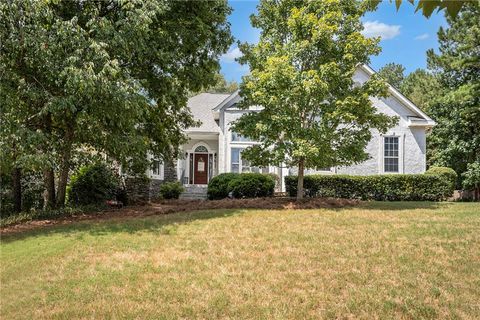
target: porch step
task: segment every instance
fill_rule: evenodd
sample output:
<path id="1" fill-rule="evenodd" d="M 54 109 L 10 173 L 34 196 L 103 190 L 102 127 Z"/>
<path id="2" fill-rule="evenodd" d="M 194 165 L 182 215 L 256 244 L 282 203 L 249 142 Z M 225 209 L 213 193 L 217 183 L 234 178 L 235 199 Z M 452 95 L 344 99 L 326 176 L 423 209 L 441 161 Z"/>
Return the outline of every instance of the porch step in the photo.
<path id="1" fill-rule="evenodd" d="M 185 191 L 180 195 L 180 199 L 207 199 L 207 186 L 201 185 L 191 185 L 189 186 L 183 186 L 185 187 Z"/>

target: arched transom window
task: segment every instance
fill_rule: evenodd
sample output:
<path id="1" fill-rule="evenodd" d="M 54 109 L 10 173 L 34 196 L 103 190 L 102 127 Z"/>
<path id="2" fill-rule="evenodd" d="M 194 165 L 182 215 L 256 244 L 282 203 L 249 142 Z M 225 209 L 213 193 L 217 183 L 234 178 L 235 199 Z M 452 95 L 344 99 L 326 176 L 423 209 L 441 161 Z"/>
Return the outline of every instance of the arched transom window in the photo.
<path id="1" fill-rule="evenodd" d="M 196 146 L 195 152 L 199 152 L 206 153 L 208 152 L 208 149 L 204 146 L 198 146 L 197 148 Z"/>

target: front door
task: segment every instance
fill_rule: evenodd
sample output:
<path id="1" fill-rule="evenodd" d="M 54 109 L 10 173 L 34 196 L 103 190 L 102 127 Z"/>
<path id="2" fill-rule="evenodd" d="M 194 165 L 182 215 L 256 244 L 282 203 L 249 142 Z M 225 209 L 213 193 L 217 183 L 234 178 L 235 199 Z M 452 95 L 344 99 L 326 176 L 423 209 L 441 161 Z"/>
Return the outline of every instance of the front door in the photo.
<path id="1" fill-rule="evenodd" d="M 208 182 L 208 154 L 196 154 L 198 153 L 194 154 L 194 184 L 207 184 Z"/>

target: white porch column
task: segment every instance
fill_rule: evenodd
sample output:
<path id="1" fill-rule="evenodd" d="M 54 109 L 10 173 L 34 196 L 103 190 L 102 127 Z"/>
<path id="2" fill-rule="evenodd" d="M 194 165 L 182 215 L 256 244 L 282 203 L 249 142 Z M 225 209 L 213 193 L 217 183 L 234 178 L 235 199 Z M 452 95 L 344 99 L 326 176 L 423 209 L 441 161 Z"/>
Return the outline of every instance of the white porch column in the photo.
<path id="1" fill-rule="evenodd" d="M 218 137 L 218 150 L 217 154 L 218 164 L 218 174 L 224 173 L 225 171 L 225 161 L 226 157 L 225 152 L 227 151 L 225 148 L 225 136 L 222 131 L 221 131 Z"/>

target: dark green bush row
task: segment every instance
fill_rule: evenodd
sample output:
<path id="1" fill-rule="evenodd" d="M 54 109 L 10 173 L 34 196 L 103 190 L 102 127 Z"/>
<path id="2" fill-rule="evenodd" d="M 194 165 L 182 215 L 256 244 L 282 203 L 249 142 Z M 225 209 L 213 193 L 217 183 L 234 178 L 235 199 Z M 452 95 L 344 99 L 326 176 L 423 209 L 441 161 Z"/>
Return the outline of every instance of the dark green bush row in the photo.
<path id="1" fill-rule="evenodd" d="M 275 179 L 271 175 L 256 173 L 244 173 L 240 174 L 234 173 L 224 173 L 212 178 L 208 186 L 208 198 L 212 200 L 215 199 L 222 199 L 228 197 L 230 193 L 236 198 L 245 198 L 268 197 L 273 195 L 275 184 Z"/>
<path id="2" fill-rule="evenodd" d="M 383 175 L 361 176 L 335 175 L 309 175 L 304 177 L 304 182 L 305 196 L 310 197 L 329 197 L 368 200 L 391 201 L 438 201 L 446 198 L 452 195 L 454 188 L 450 180 L 441 175 L 429 174 L 400 174 L 398 175 Z M 285 176 L 286 189 L 290 196 L 296 196 L 297 190 L 297 176 Z"/>

